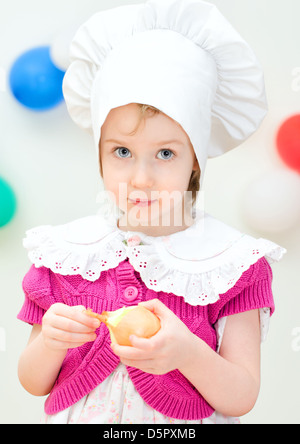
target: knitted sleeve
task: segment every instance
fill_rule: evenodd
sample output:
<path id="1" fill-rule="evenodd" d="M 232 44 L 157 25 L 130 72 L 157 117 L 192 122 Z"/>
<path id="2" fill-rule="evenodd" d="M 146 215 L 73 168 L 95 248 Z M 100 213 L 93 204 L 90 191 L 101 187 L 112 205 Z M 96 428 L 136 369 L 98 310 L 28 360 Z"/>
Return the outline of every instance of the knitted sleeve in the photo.
<path id="1" fill-rule="evenodd" d="M 22 307 L 17 317 L 19 319 L 32 325 L 34 324 L 42 324 L 42 317 L 51 305 L 56 302 L 52 294 L 50 270 L 44 267 L 36 268 L 33 264 L 25 276 L 22 283 L 23 290 L 25 295 L 25 299 Z"/>
<path id="2" fill-rule="evenodd" d="M 249 268 L 241 277 L 234 287 L 224 294 L 220 294 L 220 299 L 215 303 L 209 306 L 209 319 L 211 324 L 214 325 L 220 318 L 247 311 L 263 308 L 270 308 L 270 314 L 272 315 L 275 309 L 272 291 L 272 271 L 270 266 L 266 259 L 263 258 Z"/>

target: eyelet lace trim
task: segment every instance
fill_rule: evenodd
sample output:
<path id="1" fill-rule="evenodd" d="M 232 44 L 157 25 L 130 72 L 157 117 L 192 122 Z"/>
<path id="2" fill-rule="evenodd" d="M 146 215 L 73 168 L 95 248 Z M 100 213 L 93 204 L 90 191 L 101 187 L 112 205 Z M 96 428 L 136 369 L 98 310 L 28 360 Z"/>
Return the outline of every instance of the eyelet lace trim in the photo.
<path id="1" fill-rule="evenodd" d="M 234 286 L 244 272 L 264 256 L 270 263 L 281 260 L 285 250 L 272 242 L 264 239 L 256 239 L 249 236 L 234 233 L 233 242 L 218 254 L 216 248 L 212 257 L 199 259 L 191 251 L 191 260 L 181 258 L 171 253 L 167 246 L 172 235 L 166 238 L 151 238 L 143 236 L 140 244 L 127 242 L 133 235 L 117 229 L 107 231 L 103 237 L 96 236 L 94 242 L 91 237 L 88 243 L 77 243 L 66 240 L 70 225 L 60 226 L 43 226 L 28 231 L 24 244 L 28 251 L 29 258 L 36 267 L 44 266 L 61 275 L 80 275 L 88 281 L 95 281 L 100 277 L 101 272 L 117 267 L 120 263 L 128 258 L 134 269 L 139 272 L 142 279 L 146 286 L 156 292 L 162 291 L 184 297 L 185 301 L 192 305 L 205 305 L 214 303 L 219 299 L 219 295 L 225 293 Z"/>
<path id="2" fill-rule="evenodd" d="M 233 287 L 243 274 L 247 270 L 262 257 L 266 257 L 269 263 L 280 260 L 285 251 L 280 247 L 267 240 L 262 239 L 256 240 L 246 236 L 239 240 L 219 257 L 209 261 L 212 268 L 208 269 L 208 261 L 185 261 L 183 265 L 181 260 L 166 254 L 164 260 L 158 250 L 158 246 L 147 246 L 146 248 L 136 247 L 127 251 L 130 262 L 137 272 L 138 270 L 142 279 L 148 287 L 157 292 L 162 291 L 167 293 L 171 293 L 184 297 L 185 301 L 192 305 L 205 305 L 214 303 L 219 299 L 219 295 L 225 293 Z"/>

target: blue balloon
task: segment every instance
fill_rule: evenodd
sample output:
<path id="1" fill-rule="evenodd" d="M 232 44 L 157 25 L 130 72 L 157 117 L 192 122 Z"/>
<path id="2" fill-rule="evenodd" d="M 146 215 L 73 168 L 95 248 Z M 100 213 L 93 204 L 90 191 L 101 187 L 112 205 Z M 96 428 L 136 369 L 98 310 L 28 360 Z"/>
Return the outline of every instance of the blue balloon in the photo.
<path id="1" fill-rule="evenodd" d="M 42 111 L 50 109 L 59 104 L 63 99 L 62 84 L 65 72 L 56 67 L 53 63 L 50 56 L 50 46 L 42 46 L 30 50 L 22 54 L 14 63 L 11 69 L 9 77 L 9 82 L 11 90 L 14 96 L 21 104 L 30 109 L 36 111 Z"/>

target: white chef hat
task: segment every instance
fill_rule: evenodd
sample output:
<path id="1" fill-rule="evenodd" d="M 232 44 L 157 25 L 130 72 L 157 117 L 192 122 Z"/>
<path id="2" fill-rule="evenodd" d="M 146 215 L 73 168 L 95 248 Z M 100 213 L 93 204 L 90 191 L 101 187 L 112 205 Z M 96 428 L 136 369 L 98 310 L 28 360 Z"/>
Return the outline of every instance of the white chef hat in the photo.
<path id="1" fill-rule="evenodd" d="M 92 131 L 97 148 L 101 134 L 101 128 L 111 109 L 131 103 L 147 104 L 157 108 L 179 123 L 188 135 L 192 144 L 201 169 L 201 182 L 208 157 L 218 156 L 238 146 L 256 131 L 265 116 L 267 108 L 263 72 L 255 54 L 244 40 L 213 4 L 198 0 L 150 0 L 145 3 L 123 6 L 97 13 L 79 28 L 72 42 L 70 52 L 71 62 L 64 79 L 63 91 L 68 110 L 73 120 L 82 128 Z"/>

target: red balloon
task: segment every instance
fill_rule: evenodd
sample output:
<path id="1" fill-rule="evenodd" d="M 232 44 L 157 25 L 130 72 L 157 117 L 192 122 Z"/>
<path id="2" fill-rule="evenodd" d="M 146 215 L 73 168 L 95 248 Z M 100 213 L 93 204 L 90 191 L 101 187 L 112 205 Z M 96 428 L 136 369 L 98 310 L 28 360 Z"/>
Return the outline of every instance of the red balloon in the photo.
<path id="1" fill-rule="evenodd" d="M 280 128 L 277 135 L 277 148 L 280 156 L 286 165 L 292 169 L 300 173 L 300 114 L 293 116 L 285 121 Z"/>

